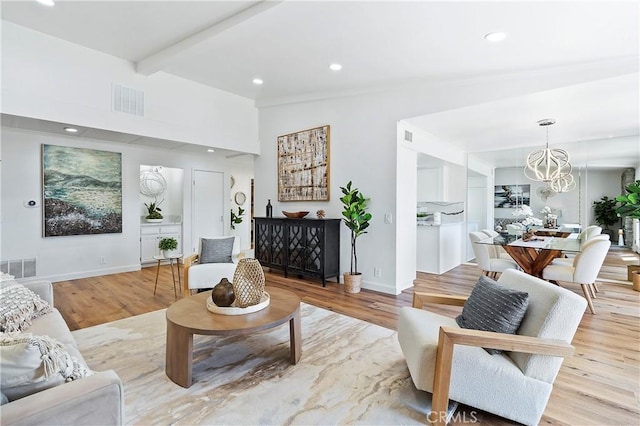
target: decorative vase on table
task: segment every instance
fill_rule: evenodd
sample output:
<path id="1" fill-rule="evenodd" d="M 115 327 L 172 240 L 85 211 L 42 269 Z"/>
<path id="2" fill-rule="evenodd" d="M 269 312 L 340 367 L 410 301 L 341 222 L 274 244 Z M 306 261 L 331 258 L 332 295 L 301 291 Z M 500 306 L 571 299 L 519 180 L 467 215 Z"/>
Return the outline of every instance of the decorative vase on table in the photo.
<path id="1" fill-rule="evenodd" d="M 237 306 L 242 308 L 259 304 L 260 303 L 264 292 L 265 282 L 265 276 L 261 265 L 257 259 L 249 258 L 239 259 L 233 279 L 233 289 L 235 296 Z"/>
<path id="2" fill-rule="evenodd" d="M 235 300 L 235 295 L 232 283 L 229 282 L 227 278 L 222 278 L 222 280 L 213 288 L 212 293 L 212 300 L 217 306 L 222 307 L 228 307 L 232 305 Z"/>
<path id="3" fill-rule="evenodd" d="M 273 208 L 270 202 L 270 198 L 268 201 L 268 203 L 266 206 L 266 217 L 271 218 L 273 215 Z"/>

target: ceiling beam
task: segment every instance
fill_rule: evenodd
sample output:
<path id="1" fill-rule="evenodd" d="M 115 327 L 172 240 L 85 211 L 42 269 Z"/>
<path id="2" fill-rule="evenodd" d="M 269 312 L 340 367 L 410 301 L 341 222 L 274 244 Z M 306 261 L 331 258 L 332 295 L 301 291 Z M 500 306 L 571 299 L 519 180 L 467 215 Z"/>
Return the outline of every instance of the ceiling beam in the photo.
<path id="1" fill-rule="evenodd" d="M 166 67 L 179 55 L 201 43 L 214 37 L 219 34 L 240 24 L 245 21 L 282 3 L 285 0 L 263 0 L 241 11 L 206 29 L 184 39 L 141 60 L 136 63 L 136 71 L 141 74 L 148 76 L 162 70 Z"/>

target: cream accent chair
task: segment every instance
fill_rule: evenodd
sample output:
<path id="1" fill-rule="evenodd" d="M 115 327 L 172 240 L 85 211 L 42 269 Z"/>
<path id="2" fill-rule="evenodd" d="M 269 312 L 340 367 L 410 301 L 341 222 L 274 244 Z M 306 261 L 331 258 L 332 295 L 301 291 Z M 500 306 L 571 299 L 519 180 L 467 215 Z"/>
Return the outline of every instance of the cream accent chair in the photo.
<path id="1" fill-rule="evenodd" d="M 489 238 L 485 233 L 476 231 L 468 233 L 472 245 L 477 264 L 482 270 L 483 274 L 494 278 L 507 269 L 517 269 L 518 265 L 513 260 L 495 257 L 495 248 L 493 245 L 485 244 L 480 244 L 477 242 Z"/>
<path id="2" fill-rule="evenodd" d="M 545 268 L 542 273 L 542 278 L 554 283 L 563 282 L 571 282 L 580 284 L 585 298 L 592 314 L 596 314 L 592 299 L 596 297 L 595 281 L 605 259 L 611 244 L 608 238 L 595 237 L 583 243 L 581 250 L 573 259 L 572 264 L 556 263 L 552 263 Z"/>
<path id="3" fill-rule="evenodd" d="M 439 295 L 415 292 L 413 298 L 413 307 L 403 307 L 399 316 L 398 339 L 412 379 L 417 389 L 432 393 L 432 411 L 429 418 L 437 424 L 443 424 L 449 399 L 528 425 L 537 425 L 544 411 L 564 357 L 572 356 L 574 348 L 570 344 L 583 315 L 586 304 L 585 299 L 572 292 L 520 271 L 510 269 L 503 272 L 498 281 L 499 285 L 529 293 L 528 308 L 516 335 L 474 330 L 461 329 L 454 319 L 422 309 L 424 303 L 437 303 L 462 306 L 467 298 L 461 296 Z M 512 351 L 491 356 L 483 347 Z"/>
<path id="4" fill-rule="evenodd" d="M 211 288 L 218 284 L 222 278 L 226 278 L 230 281 L 232 281 L 238 261 L 241 256 L 239 244 L 239 238 L 231 236 L 226 236 L 222 237 L 211 237 L 206 239 L 219 239 L 234 238 L 231 263 L 208 263 L 202 264 L 198 263 L 200 250 L 199 253 L 185 257 L 184 262 L 184 297 L 189 296 L 192 290 L 196 289 Z M 199 246 L 200 247 L 202 239 L 200 239 Z"/>

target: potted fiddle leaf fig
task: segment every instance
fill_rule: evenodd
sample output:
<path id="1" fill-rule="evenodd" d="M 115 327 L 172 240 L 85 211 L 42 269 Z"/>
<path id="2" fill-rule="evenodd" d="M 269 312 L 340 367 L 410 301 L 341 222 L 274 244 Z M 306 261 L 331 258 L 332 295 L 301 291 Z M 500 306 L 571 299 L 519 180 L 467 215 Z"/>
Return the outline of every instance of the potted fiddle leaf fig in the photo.
<path id="1" fill-rule="evenodd" d="M 369 226 L 372 215 L 367 211 L 369 199 L 364 196 L 357 188 L 352 188 L 352 183 L 350 180 L 345 187 L 340 187 L 343 195 L 340 199 L 343 205 L 343 209 L 342 214 L 344 223 L 351 232 L 351 265 L 350 272 L 344 272 L 345 291 L 349 293 L 357 293 L 361 290 L 362 274 L 358 272 L 356 244 L 357 238 L 366 233 Z"/>
<path id="2" fill-rule="evenodd" d="M 611 199 L 604 195 L 599 201 L 594 201 L 593 204 L 596 222 L 603 227 L 603 232 L 609 235 L 612 240 L 613 238 L 613 231 L 609 229 L 609 227 L 619 222 L 619 217 L 616 211 L 617 203 L 616 199 Z"/>
<path id="3" fill-rule="evenodd" d="M 237 215 L 232 208 L 231 211 L 231 229 L 235 229 L 235 225 L 243 222 L 243 218 L 242 217 L 245 211 L 242 207 L 239 206 Z"/>
<path id="4" fill-rule="evenodd" d="M 626 193 L 615 198 L 619 202 L 622 204 L 616 209 L 616 213 L 623 218 L 628 217 L 634 219 L 640 219 L 640 180 L 636 180 L 635 182 L 630 184 L 625 188 Z M 628 271 L 628 279 L 633 282 L 633 289 L 640 292 L 640 265 L 627 265 Z M 633 249 L 637 252 L 640 252 L 640 247 L 634 245 Z"/>
<path id="5" fill-rule="evenodd" d="M 625 189 L 627 193 L 616 197 L 616 201 L 623 203 L 616 209 L 616 213 L 623 217 L 629 217 L 637 219 L 640 219 L 640 180 L 638 180 L 633 183 L 629 184 Z"/>

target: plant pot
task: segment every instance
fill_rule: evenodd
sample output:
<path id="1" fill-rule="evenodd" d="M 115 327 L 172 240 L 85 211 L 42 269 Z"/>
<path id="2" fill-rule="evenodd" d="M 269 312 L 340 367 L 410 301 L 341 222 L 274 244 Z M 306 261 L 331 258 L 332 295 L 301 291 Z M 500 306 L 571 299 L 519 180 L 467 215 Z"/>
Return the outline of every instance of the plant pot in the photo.
<path id="1" fill-rule="evenodd" d="M 359 273 L 352 274 L 348 272 L 343 273 L 344 279 L 344 286 L 345 292 L 353 294 L 358 293 L 361 291 L 362 275 L 363 274 Z"/>
<path id="2" fill-rule="evenodd" d="M 634 271 L 632 274 L 632 286 L 633 290 L 638 291 L 640 292 L 640 271 Z"/>
<path id="3" fill-rule="evenodd" d="M 637 272 L 636 271 L 640 272 L 640 265 L 627 265 L 628 278 L 627 279 L 628 281 L 632 281 L 633 279 L 633 272 Z"/>
<path id="4" fill-rule="evenodd" d="M 178 255 L 177 250 L 161 250 L 161 253 L 164 258 L 169 258 L 175 256 L 177 253 Z"/>

